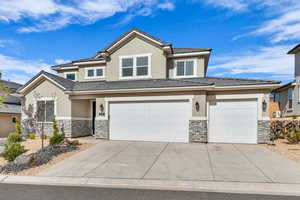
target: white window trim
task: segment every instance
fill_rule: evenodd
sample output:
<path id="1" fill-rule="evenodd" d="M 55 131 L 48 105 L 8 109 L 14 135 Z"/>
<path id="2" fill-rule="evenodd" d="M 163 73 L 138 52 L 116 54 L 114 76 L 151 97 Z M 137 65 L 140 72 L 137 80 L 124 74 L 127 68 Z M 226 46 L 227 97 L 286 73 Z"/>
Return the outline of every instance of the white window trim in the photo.
<path id="1" fill-rule="evenodd" d="M 288 91 L 288 96 L 289 96 L 289 90 L 291 90 L 292 98 L 291 97 L 292 102 L 292 106 L 293 107 L 289 108 L 289 99 L 290 101 L 289 97 L 287 99 L 287 111 L 292 112 L 294 108 L 294 104 L 293 106 L 294 102 L 294 92 L 295 92 L 293 88 L 289 88 Z"/>
<path id="2" fill-rule="evenodd" d="M 140 54 L 136 55 L 133 55 L 119 56 L 119 79 L 123 80 L 130 79 L 139 79 L 150 78 L 152 77 L 151 68 L 151 58 L 152 54 Z M 137 72 L 136 59 L 138 57 L 144 57 L 147 56 L 148 58 L 148 75 L 142 76 L 137 76 L 136 73 Z M 133 76 L 128 77 L 130 76 L 124 77 L 122 75 L 122 59 L 124 59 L 125 58 L 133 58 Z"/>
<path id="3" fill-rule="evenodd" d="M 103 66 L 99 67 L 89 67 L 85 68 L 85 79 L 94 79 L 105 78 L 105 67 Z M 103 71 L 103 75 L 101 76 L 96 76 L 96 70 L 98 69 L 102 69 Z M 88 74 L 88 70 L 94 70 L 94 75 L 93 77 L 89 77 Z"/>
<path id="4" fill-rule="evenodd" d="M 174 77 L 177 78 L 186 78 L 197 77 L 197 59 L 177 59 L 179 60 L 174 60 L 174 66 L 175 64 L 174 69 L 175 67 L 174 73 Z M 183 61 L 185 62 L 189 61 L 193 61 L 194 65 L 193 69 L 194 67 L 194 70 L 193 75 L 188 75 L 178 76 L 177 73 L 177 64 L 178 62 L 182 62 Z M 185 68 L 184 69 L 185 71 Z"/>
<path id="5" fill-rule="evenodd" d="M 34 107 L 34 114 L 37 110 L 37 102 L 40 101 L 54 101 L 54 115 L 56 120 L 57 114 L 57 97 L 43 97 L 41 98 L 35 98 Z M 37 122 L 40 123 L 54 123 L 52 122 Z"/>
<path id="6" fill-rule="evenodd" d="M 77 72 L 64 72 L 64 76 L 67 80 L 67 75 L 71 74 L 75 74 L 75 80 L 71 80 L 73 81 L 77 81 Z M 68 78 L 68 80 L 69 80 L 69 79 Z"/>

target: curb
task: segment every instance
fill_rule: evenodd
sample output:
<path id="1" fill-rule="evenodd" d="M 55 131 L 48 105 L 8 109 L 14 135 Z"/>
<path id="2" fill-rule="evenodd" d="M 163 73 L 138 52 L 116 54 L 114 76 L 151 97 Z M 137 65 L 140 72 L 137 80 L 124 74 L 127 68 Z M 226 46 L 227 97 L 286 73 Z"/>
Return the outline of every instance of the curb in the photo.
<path id="1" fill-rule="evenodd" d="M 34 185 L 67 186 L 92 187 L 107 188 L 141 189 L 158 190 L 187 191 L 211 192 L 230 193 L 243 193 L 252 194 L 273 195 L 296 196 L 300 196 L 300 184 L 267 183 L 261 183 L 229 182 L 207 181 L 176 181 L 168 180 L 122 179 L 100 178 L 92 178 L 70 177 L 53 177 L 31 176 L 0 176 L 0 183 L 11 184 L 29 184 Z"/>

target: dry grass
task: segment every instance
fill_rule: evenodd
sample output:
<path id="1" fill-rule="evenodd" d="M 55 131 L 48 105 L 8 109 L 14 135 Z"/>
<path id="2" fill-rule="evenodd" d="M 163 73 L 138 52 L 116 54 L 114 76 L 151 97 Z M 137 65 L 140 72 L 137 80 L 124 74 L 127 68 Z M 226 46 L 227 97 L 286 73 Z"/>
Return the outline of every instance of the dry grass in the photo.
<path id="1" fill-rule="evenodd" d="M 53 158 L 49 163 L 36 167 L 19 172 L 15 175 L 35 175 L 42 171 L 71 156 L 79 152 L 87 149 L 96 144 L 96 143 L 92 141 L 90 142 L 83 141 L 85 142 L 81 142 L 81 145 L 79 145 L 77 150 L 61 154 Z M 42 145 L 42 142 L 40 138 L 32 140 L 28 139 L 22 143 L 28 151 L 24 154 L 30 154 L 36 152 L 41 149 Z M 0 158 L 0 166 L 7 164 L 7 160 L 6 162 L 1 156 Z M 46 146 L 49 144 L 49 140 L 47 139 L 48 140 L 44 140 L 44 146 Z"/>
<path id="2" fill-rule="evenodd" d="M 285 139 L 279 139 L 275 141 L 275 145 L 265 145 L 267 148 L 273 151 L 281 154 L 288 158 L 297 162 L 300 163 L 300 144 L 288 144 L 287 140 Z"/>

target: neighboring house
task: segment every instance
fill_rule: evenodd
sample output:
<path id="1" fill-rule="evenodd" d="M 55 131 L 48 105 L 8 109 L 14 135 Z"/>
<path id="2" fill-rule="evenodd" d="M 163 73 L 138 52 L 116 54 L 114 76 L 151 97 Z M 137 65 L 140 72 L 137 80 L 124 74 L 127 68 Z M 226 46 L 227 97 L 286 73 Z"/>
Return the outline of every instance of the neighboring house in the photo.
<path id="1" fill-rule="evenodd" d="M 215 78 L 206 76 L 211 49 L 205 48 L 175 48 L 170 44 L 137 29 L 132 29 L 90 58 L 78 60 L 65 64 L 55 66 L 51 68 L 59 73 L 56 75 L 42 71 L 17 91 L 27 107 L 31 105 L 36 108 L 46 108 L 39 120 L 44 123 L 46 133 L 51 134 L 51 121 L 54 116 L 67 137 L 75 137 L 93 135 L 97 138 L 116 140 L 160 141 L 175 142 L 218 142 L 241 143 L 263 143 L 268 141 L 269 128 L 268 105 L 270 91 L 278 86 L 279 82 L 275 81 L 231 78 Z M 27 120 L 24 113 L 23 120 Z"/>
<path id="2" fill-rule="evenodd" d="M 296 46 L 287 53 L 290 54 L 294 54 L 295 56 L 294 78 L 294 80 L 278 88 L 273 91 L 274 97 L 274 101 L 279 103 L 279 108 L 282 117 L 296 116 L 300 116 L 300 44 L 299 44 Z"/>
<path id="3" fill-rule="evenodd" d="M 21 101 L 17 97 L 9 96 L 5 99 L 4 104 L 0 105 L 0 137 L 7 137 L 9 133 L 14 132 L 15 130 L 15 126 L 16 118 L 21 118 Z M 5 87 L 10 89 L 12 93 L 17 92 L 15 91 L 23 85 L 14 82 L 3 80 L 1 80 L 1 72 L 0 75 L 0 82 L 2 82 L 4 86 Z"/>

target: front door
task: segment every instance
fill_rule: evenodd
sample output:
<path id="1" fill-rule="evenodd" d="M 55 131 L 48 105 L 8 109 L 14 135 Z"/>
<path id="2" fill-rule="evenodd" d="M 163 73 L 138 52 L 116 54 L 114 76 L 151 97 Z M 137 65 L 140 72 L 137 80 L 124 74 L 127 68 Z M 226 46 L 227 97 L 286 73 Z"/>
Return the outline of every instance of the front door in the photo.
<path id="1" fill-rule="evenodd" d="M 92 135 L 96 134 L 95 133 L 95 125 L 96 111 L 96 101 L 93 101 L 92 104 Z"/>

